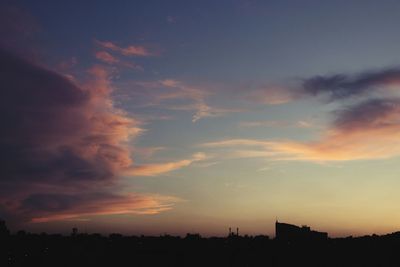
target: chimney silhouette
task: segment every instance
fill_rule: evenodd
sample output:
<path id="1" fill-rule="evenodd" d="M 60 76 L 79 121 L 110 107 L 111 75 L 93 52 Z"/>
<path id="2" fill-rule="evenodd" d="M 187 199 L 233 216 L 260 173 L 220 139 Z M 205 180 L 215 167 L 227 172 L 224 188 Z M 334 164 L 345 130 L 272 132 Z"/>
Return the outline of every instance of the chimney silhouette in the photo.
<path id="1" fill-rule="evenodd" d="M 239 228 L 235 229 L 237 230 L 237 234 L 235 235 L 239 236 Z"/>

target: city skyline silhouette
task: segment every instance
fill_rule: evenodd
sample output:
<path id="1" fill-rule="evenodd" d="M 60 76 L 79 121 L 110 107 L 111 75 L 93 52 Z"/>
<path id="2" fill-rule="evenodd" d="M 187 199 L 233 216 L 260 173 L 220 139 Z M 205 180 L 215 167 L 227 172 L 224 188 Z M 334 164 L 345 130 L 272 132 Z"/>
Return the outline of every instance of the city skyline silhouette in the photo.
<path id="1" fill-rule="evenodd" d="M 193 233 L 187 233 L 184 237 L 165 234 L 158 236 L 125 236 L 117 233 L 113 233 L 107 236 L 97 233 L 80 233 L 78 228 L 73 228 L 70 235 L 50 234 L 45 233 L 37 234 L 28 233 L 22 230 L 11 234 L 4 221 L 0 221 L 0 262 L 7 266 L 27 266 L 33 264 L 43 266 L 89 266 L 108 266 L 112 264 L 136 264 L 146 266 L 185 266 L 189 264 L 193 266 L 291 266 L 295 265 L 304 266 L 371 266 L 392 265 L 397 263 L 397 256 L 395 252 L 400 244 L 400 232 L 393 233 L 380 236 L 376 235 L 363 236 L 359 237 L 331 238 L 326 233 L 313 230 L 308 226 L 298 226 L 276 221 L 276 237 L 272 239 L 268 236 L 263 235 L 251 236 L 239 234 L 239 227 L 236 232 L 229 228 L 229 233 L 224 237 L 203 237 L 199 234 Z"/>

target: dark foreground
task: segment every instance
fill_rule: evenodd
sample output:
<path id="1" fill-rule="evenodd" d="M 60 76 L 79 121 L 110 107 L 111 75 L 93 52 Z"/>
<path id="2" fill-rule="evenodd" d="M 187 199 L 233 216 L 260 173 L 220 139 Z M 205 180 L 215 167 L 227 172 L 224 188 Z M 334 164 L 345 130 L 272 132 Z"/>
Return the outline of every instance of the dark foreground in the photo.
<path id="1" fill-rule="evenodd" d="M 386 266 L 400 266 L 400 233 L 395 233 L 383 236 L 370 236 L 357 238 L 331 239 L 309 242 L 302 241 L 292 242 L 281 242 L 269 239 L 265 236 L 249 237 L 233 236 L 225 238 L 202 238 L 198 235 L 189 235 L 184 238 L 168 236 L 152 237 L 126 237 L 116 234 L 105 237 L 97 234 L 79 234 L 68 236 L 40 234 L 28 234 L 21 232 L 15 235 L 2 236 L 0 241 L 1 257 L 0 266 L 163 266 Z"/>

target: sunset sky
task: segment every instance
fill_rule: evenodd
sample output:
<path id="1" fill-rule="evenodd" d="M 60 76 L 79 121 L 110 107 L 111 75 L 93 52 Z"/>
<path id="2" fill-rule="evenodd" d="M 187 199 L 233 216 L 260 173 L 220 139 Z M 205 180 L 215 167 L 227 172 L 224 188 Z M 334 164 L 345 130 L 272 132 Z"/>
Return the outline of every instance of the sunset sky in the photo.
<path id="1" fill-rule="evenodd" d="M 273 236 L 275 220 L 301 225 L 305 224 L 334 236 L 386 233 L 400 230 L 400 1 L 258 1 L 254 0 L 210 1 L 19 1 L 0 1 L 0 123 L 0 215 L 13 231 L 20 230 L 70 233 L 72 226 L 88 232 L 160 235 L 166 233 L 180 235 L 192 232 L 204 235 L 226 235 L 229 227 L 239 227 L 242 234 L 265 234 Z"/>

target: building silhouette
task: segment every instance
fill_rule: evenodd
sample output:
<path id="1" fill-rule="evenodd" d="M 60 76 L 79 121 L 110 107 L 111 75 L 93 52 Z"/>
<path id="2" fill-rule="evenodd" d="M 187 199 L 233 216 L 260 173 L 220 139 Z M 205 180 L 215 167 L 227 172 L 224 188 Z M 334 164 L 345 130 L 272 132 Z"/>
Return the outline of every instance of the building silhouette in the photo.
<path id="1" fill-rule="evenodd" d="M 300 227 L 295 225 L 284 223 L 283 223 L 276 221 L 275 225 L 275 229 L 276 239 L 282 241 L 310 241 L 327 240 L 328 236 L 329 235 L 325 232 L 320 232 L 312 230 L 311 229 L 310 227 L 305 225 Z"/>

